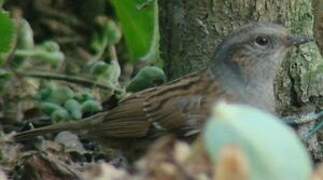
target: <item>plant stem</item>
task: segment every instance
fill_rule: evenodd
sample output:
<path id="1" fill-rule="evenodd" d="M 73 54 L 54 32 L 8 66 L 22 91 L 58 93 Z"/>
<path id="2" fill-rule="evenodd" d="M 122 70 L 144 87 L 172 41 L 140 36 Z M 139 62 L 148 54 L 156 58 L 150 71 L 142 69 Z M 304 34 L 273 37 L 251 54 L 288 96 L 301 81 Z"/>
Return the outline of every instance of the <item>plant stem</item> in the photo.
<path id="1" fill-rule="evenodd" d="M 46 73 L 40 72 L 16 72 L 17 75 L 28 77 L 38 78 L 43 79 L 47 79 L 60 81 L 64 81 L 77 84 L 88 87 L 89 86 L 94 86 L 101 89 L 113 91 L 122 91 L 121 89 L 114 86 L 110 84 L 104 84 L 92 81 L 93 80 L 86 79 L 79 77 L 68 76 L 63 74 Z"/>

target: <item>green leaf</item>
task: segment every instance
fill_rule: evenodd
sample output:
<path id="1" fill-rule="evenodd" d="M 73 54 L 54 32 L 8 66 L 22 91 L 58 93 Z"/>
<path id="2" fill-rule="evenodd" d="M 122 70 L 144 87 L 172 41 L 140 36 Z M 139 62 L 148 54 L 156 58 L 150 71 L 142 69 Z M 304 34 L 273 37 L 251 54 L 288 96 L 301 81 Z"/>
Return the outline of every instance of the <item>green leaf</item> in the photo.
<path id="1" fill-rule="evenodd" d="M 147 1 L 146 2 L 135 0 L 111 0 L 114 6 L 119 20 L 121 24 L 124 37 L 131 56 L 133 61 L 144 60 L 153 61 L 159 59 L 159 38 L 158 15 L 158 5 L 157 0 Z"/>
<path id="2" fill-rule="evenodd" d="M 85 113 L 94 113 L 102 110 L 102 107 L 100 103 L 94 100 L 88 100 L 84 102 L 83 102 L 81 106 L 82 112 Z"/>
<path id="3" fill-rule="evenodd" d="M 18 57 L 29 57 L 33 59 L 33 60 L 37 60 L 42 61 L 46 63 L 50 64 L 54 66 L 57 66 L 64 61 L 65 57 L 63 53 L 61 51 L 59 45 L 55 42 L 51 41 L 47 41 L 31 49 L 19 49 L 15 51 L 15 55 Z"/>
<path id="4" fill-rule="evenodd" d="M 142 68 L 131 81 L 127 87 L 126 90 L 130 92 L 137 92 L 147 88 L 153 87 L 161 84 L 166 82 L 166 75 L 163 70 L 158 67 L 154 66 L 145 66 L 147 67 Z"/>
<path id="5" fill-rule="evenodd" d="M 34 48 L 34 42 L 33 31 L 28 21 L 24 19 L 21 19 L 18 26 L 19 29 L 17 29 L 17 43 L 16 48 L 19 49 L 30 49 Z"/>
<path id="6" fill-rule="evenodd" d="M 96 75 L 94 76 L 99 76 L 107 72 L 109 68 L 109 65 L 106 63 L 102 61 L 98 61 L 98 62 L 93 63 L 95 64 L 91 64 L 90 69 L 91 74 Z"/>
<path id="7" fill-rule="evenodd" d="M 70 99 L 65 102 L 64 106 L 66 109 L 70 114 L 72 118 L 78 120 L 82 118 L 81 105 L 77 100 L 74 99 Z"/>
<path id="8" fill-rule="evenodd" d="M 238 147 L 247 158 L 249 166 L 250 179 L 274 180 L 305 180 L 310 179 L 312 168 L 312 164 L 309 155 L 304 146 L 292 129 L 288 127 L 279 119 L 269 114 L 252 107 L 243 105 L 230 105 L 222 103 L 216 106 L 213 115 L 206 125 L 203 134 L 203 138 L 207 152 L 210 154 L 211 158 L 215 164 L 218 162 L 220 153 L 223 148 L 234 145 Z"/>
<path id="9" fill-rule="evenodd" d="M 70 118 L 69 117 L 68 111 L 62 108 L 63 109 L 59 109 L 55 111 L 51 114 L 51 117 L 52 121 L 57 122 L 55 123 L 59 122 L 66 121 Z"/>
<path id="10" fill-rule="evenodd" d="M 95 100 L 95 96 L 94 98 L 93 95 L 88 91 L 86 91 L 81 94 L 77 94 L 74 98 L 78 101 L 82 103 L 88 100 Z"/>
<path id="11" fill-rule="evenodd" d="M 113 20 L 108 18 L 104 16 L 101 16 L 97 18 L 97 22 L 101 28 L 101 32 L 100 33 L 101 39 L 105 39 L 107 40 L 106 44 L 109 45 L 114 45 L 118 43 L 120 41 L 121 37 L 121 33 L 120 29 L 117 25 Z"/>
<path id="12" fill-rule="evenodd" d="M 10 18 L 8 14 L 5 12 L 0 10 L 0 32 L 1 36 L 0 43 L 0 66 L 3 62 L 6 54 L 9 53 L 13 46 L 15 37 L 15 26 L 13 22 Z"/>
<path id="13" fill-rule="evenodd" d="M 55 103 L 47 102 L 42 102 L 40 105 L 40 110 L 45 113 L 45 114 L 50 115 L 54 112 L 58 110 L 62 110 L 63 108 L 63 107 Z"/>
<path id="14" fill-rule="evenodd" d="M 64 87 L 58 87 L 55 89 L 53 89 L 46 99 L 43 101 L 55 103 L 61 105 L 59 104 L 64 104 L 67 100 L 73 98 L 74 94 L 74 92 L 68 87 L 62 86 Z"/>

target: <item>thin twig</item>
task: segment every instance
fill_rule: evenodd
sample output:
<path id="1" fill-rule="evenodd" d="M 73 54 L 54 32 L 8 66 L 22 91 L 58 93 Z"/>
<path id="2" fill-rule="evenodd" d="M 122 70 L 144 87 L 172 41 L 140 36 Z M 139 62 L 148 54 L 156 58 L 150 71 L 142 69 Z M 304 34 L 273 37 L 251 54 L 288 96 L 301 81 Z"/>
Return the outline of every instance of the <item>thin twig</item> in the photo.
<path id="1" fill-rule="evenodd" d="M 110 57 L 112 61 L 118 61 L 118 59 L 116 49 L 114 45 L 111 45 L 109 48 Z"/>
<path id="2" fill-rule="evenodd" d="M 323 126 L 323 121 L 320 122 L 320 123 L 315 126 L 311 129 L 309 131 L 304 138 L 304 139 L 306 142 L 314 135 L 320 130 L 321 130 L 321 129 Z"/>
<path id="3" fill-rule="evenodd" d="M 17 72 L 15 73 L 21 76 L 36 78 L 45 79 L 55 80 L 60 81 L 64 81 L 77 84 L 88 87 L 89 86 L 93 86 L 101 89 L 113 91 L 123 91 L 119 88 L 115 87 L 112 85 L 103 84 L 101 83 L 92 81 L 88 79 L 80 78 L 82 77 L 69 76 L 62 74 L 47 73 L 39 72 Z"/>

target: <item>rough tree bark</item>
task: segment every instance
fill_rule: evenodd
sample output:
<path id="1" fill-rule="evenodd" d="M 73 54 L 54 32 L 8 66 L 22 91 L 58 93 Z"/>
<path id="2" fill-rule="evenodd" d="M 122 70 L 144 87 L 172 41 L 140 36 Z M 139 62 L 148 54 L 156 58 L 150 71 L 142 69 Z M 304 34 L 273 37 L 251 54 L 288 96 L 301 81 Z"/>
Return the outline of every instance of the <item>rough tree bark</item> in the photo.
<path id="1" fill-rule="evenodd" d="M 289 28 L 291 32 L 298 34 L 305 34 L 312 35 L 313 19 L 311 1 L 307 0 L 200 0 L 165 0 L 159 2 L 160 11 L 161 51 L 161 55 L 165 62 L 165 68 L 168 76 L 172 79 L 205 66 L 211 57 L 215 47 L 225 35 L 243 24 L 253 21 L 265 21 L 276 22 L 284 25 Z M 314 42 L 300 48 L 296 48 L 285 61 L 282 66 L 282 70 L 278 73 L 275 87 L 277 99 L 277 110 L 283 115 L 291 114 L 302 109 L 311 110 L 323 107 L 323 80 L 323 61 Z"/>
<path id="2" fill-rule="evenodd" d="M 167 1 L 159 1 L 160 10 L 161 44 L 162 57 L 165 61 L 167 74 L 172 79 L 202 67 L 206 65 L 208 61 L 212 56 L 215 47 L 223 37 L 233 30 L 245 23 L 253 21 L 265 21 L 276 22 L 285 25 L 294 33 L 313 35 L 312 31 L 313 17 L 311 11 L 311 2 L 307 0 L 284 0 L 280 1 L 272 0 L 169 0 Z M 285 62 L 283 66 L 283 70 L 278 74 L 276 86 L 277 95 L 277 99 L 282 110 L 288 110 L 291 106 L 300 107 L 314 99 L 323 95 L 323 86 L 320 82 L 323 77 L 322 64 L 316 45 L 313 43 L 301 48 L 296 49 Z"/>

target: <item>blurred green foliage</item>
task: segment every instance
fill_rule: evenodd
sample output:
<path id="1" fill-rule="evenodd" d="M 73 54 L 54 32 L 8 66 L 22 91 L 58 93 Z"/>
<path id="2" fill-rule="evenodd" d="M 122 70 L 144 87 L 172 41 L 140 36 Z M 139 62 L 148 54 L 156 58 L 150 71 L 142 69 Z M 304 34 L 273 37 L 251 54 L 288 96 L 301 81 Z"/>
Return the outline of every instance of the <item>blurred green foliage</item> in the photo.
<path id="1" fill-rule="evenodd" d="M 6 88 L 8 84 L 7 84 L 10 79 L 11 79 L 12 75 L 12 73 L 10 71 L 0 68 L 0 95 L 4 94 L 2 93 L 8 88 Z"/>
<path id="2" fill-rule="evenodd" d="M 40 110 L 47 115 L 51 117 L 54 122 L 74 120 L 78 120 L 81 119 L 84 113 L 94 113 L 102 110 L 102 106 L 91 94 L 87 93 L 79 93 L 75 92 L 71 89 L 65 86 L 59 86 L 54 83 L 48 83 L 46 87 L 40 90 L 40 92 L 37 97 L 40 104 Z"/>
<path id="3" fill-rule="evenodd" d="M 124 1 L 116 0 L 110 0 L 114 6 L 119 20 L 122 27 L 122 30 L 129 50 L 132 57 L 133 62 L 137 62 L 139 60 L 143 60 L 154 61 L 159 58 L 159 38 L 158 15 L 158 5 L 157 0 L 140 0 L 142 1 L 134 0 L 122 0 Z"/>
<path id="4" fill-rule="evenodd" d="M 94 49 L 96 54 L 95 53 L 95 57 L 92 61 L 96 61 L 102 57 L 107 49 L 108 48 L 117 44 L 120 40 L 122 35 L 120 29 L 114 21 L 105 16 L 101 16 L 96 18 L 96 21 L 98 25 L 98 30 L 94 33 L 91 44 L 92 49 Z"/>
<path id="5" fill-rule="evenodd" d="M 13 22 L 5 11 L 1 10 L 0 11 L 0 32 L 1 36 L 0 45 L 0 65 L 4 63 L 5 57 L 5 56 L 13 47 L 15 35 L 15 27 Z"/>
<path id="6" fill-rule="evenodd" d="M 30 49 L 34 48 L 34 38 L 33 31 L 30 25 L 27 20 L 23 19 L 22 18 L 19 22 L 19 25 L 17 29 L 17 35 L 18 33 L 16 48 L 21 49 Z"/>
<path id="7" fill-rule="evenodd" d="M 52 41 L 47 41 L 43 43 L 34 47 L 34 48 L 21 49 L 17 49 L 15 52 L 16 57 L 25 59 L 27 58 L 33 60 L 43 61 L 44 63 L 49 64 L 55 67 L 59 66 L 65 58 L 63 53 L 60 51 L 60 47 L 59 46 L 56 42 Z M 14 62 L 16 68 L 20 66 L 22 64 L 20 63 Z"/>
<path id="8" fill-rule="evenodd" d="M 106 100 L 101 97 L 116 95 L 118 99 L 124 98 L 125 92 L 135 92 L 164 83 L 166 79 L 165 73 L 159 67 L 151 66 L 143 67 L 132 79 L 130 76 L 126 78 L 122 77 L 121 68 L 118 55 L 122 54 L 122 64 L 131 64 L 131 66 L 136 66 L 134 63 L 140 60 L 148 60 L 150 65 L 159 58 L 158 54 L 159 50 L 158 9 L 157 1 L 153 0 L 128 0 L 122 1 L 113 0 L 109 1 L 105 1 L 105 7 L 109 2 L 114 9 L 109 15 L 105 13 L 101 7 L 98 13 L 93 13 L 92 19 L 86 19 L 86 22 L 90 21 L 93 26 L 88 34 L 87 44 L 83 44 L 84 48 L 88 51 L 88 60 L 80 59 L 81 65 L 75 64 L 71 66 L 80 66 L 78 73 L 71 75 L 65 74 L 68 70 L 66 60 L 72 57 L 69 53 L 72 52 L 56 39 L 51 36 L 35 41 L 34 34 L 39 34 L 39 32 L 34 32 L 33 28 L 25 18 L 18 15 L 15 19 L 15 25 L 6 12 L 0 12 L 0 32 L 3 36 L 0 42 L 0 55 L 5 54 L 13 49 L 10 58 L 3 58 L 1 62 L 6 61 L 5 67 L 0 70 L 0 90 L 4 96 L 12 96 L 16 97 L 17 102 L 12 102 L 12 106 L 18 106 L 22 97 L 20 93 L 14 94 L 11 90 L 16 82 L 23 83 L 28 82 L 32 82 L 34 91 L 26 91 L 23 93 L 34 98 L 32 104 L 44 114 L 51 118 L 55 122 L 81 119 L 85 115 L 95 113 L 102 110 L 101 101 Z M 130 58 L 124 50 L 120 52 L 117 47 L 120 44 L 125 42 L 125 47 L 129 50 Z M 38 78 L 47 79 L 47 82 L 40 79 L 28 79 L 30 78 Z M 86 3 L 96 3 L 91 0 Z M 77 43 L 72 45 L 79 47 Z M 103 84 L 103 86 L 96 86 L 98 84 Z M 123 36 L 125 41 L 121 41 Z M 102 88 L 104 86 L 112 88 Z M 20 77 L 29 77 L 24 79 Z M 86 7 L 83 3 L 82 7 Z"/>

